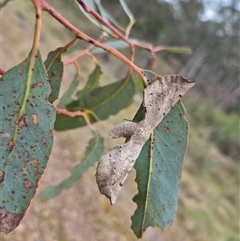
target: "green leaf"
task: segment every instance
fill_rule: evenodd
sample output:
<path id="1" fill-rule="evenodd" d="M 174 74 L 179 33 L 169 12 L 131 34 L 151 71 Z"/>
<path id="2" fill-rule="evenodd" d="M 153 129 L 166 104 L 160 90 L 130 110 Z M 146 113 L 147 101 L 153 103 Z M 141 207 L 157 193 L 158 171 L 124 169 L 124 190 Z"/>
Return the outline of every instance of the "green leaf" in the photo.
<path id="1" fill-rule="evenodd" d="M 126 29 L 126 32 L 125 32 L 127 36 L 128 36 L 132 27 L 136 21 L 133 14 L 130 10 L 125 1 L 123 0 L 119 0 L 122 7 L 125 12 L 129 18 L 130 21 Z"/>
<path id="2" fill-rule="evenodd" d="M 88 19 L 90 21 L 96 26 L 103 31 L 110 34 L 111 32 L 112 31 L 108 29 L 108 28 L 104 26 L 94 18 L 88 13 L 84 10 L 82 6 L 76 2 L 80 10 Z M 99 12 L 98 11 L 96 7 L 95 1 L 93 0 L 85 0 L 85 4 L 95 11 L 95 12 Z"/>
<path id="3" fill-rule="evenodd" d="M 136 21 L 134 20 L 134 16 L 130 9 L 129 8 L 124 0 L 119 0 L 120 3 L 124 11 L 127 15 L 129 17 L 130 21 L 134 21 L 132 22 Z"/>
<path id="4" fill-rule="evenodd" d="M 105 16 L 108 20 L 109 21 L 119 29 L 119 30 L 124 31 L 124 29 L 125 29 L 123 25 L 116 20 L 110 13 L 105 10 L 107 9 L 104 9 L 104 12 Z"/>
<path id="5" fill-rule="evenodd" d="M 86 85 L 84 88 L 76 93 L 76 98 L 81 99 L 85 98 L 86 95 L 94 89 L 98 87 L 99 87 L 99 80 L 101 73 L 102 75 L 101 69 L 99 65 L 96 65 L 95 69 L 89 77 Z M 73 101 L 73 95 L 75 92 L 78 86 L 79 82 L 79 74 L 76 74 L 75 78 L 74 79 L 69 87 L 69 89 L 65 92 L 58 105 L 59 108 L 64 108 Z"/>
<path id="6" fill-rule="evenodd" d="M 50 89 L 45 69 L 38 50 L 37 54 L 30 52 L 26 60 L 6 72 L 0 80 L 0 101 L 1 105 L 0 126 L 0 227 L 0 231 L 7 233 L 11 232 L 19 223 L 21 219 L 24 215 L 36 190 L 40 178 L 46 166 L 52 148 L 53 140 L 53 129 L 55 117 L 55 108 L 47 101 L 50 93 Z"/>
<path id="7" fill-rule="evenodd" d="M 107 22 L 109 22 L 108 19 L 106 10 L 104 9 L 101 3 L 101 0 L 95 0 L 95 3 L 97 7 L 99 13 L 103 19 Z"/>
<path id="8" fill-rule="evenodd" d="M 146 70 L 142 69 L 142 70 L 144 73 L 144 74 L 146 77 L 148 81 L 148 83 L 153 83 L 151 82 L 155 81 L 155 79 L 159 76 L 157 75 L 153 72 L 154 71 Z"/>
<path id="9" fill-rule="evenodd" d="M 179 186 L 182 170 L 182 164 L 187 145 L 188 124 L 184 117 L 185 112 L 180 102 L 178 102 L 153 132 L 149 140 L 145 144 L 134 166 L 137 172 L 136 180 L 139 192 L 133 199 L 137 204 L 139 206 L 132 217 L 132 228 L 138 238 L 142 237 L 143 231 L 150 226 L 157 226 L 163 229 L 165 226 L 173 221 L 176 212 Z M 144 110 L 141 106 L 135 119 L 133 120 L 138 121 L 142 118 Z"/>
<path id="10" fill-rule="evenodd" d="M 74 111 L 79 110 L 85 111 L 90 110 L 101 120 L 107 119 L 111 115 L 118 113 L 122 109 L 127 106 L 129 102 L 132 98 L 134 94 L 134 84 L 132 78 L 128 77 L 121 80 L 117 82 L 101 87 L 95 89 L 86 95 L 83 99 L 79 99 L 75 101 L 68 105 L 68 110 Z M 64 130 L 71 129 L 87 125 L 86 124 L 85 119 L 81 116 L 74 117 L 72 118 L 68 116 L 60 114 L 57 117 L 55 125 L 55 129 L 59 131 Z M 91 123 L 98 121 L 97 119 L 91 115 L 89 116 Z"/>
<path id="11" fill-rule="evenodd" d="M 70 85 L 68 89 L 63 95 L 59 102 L 58 107 L 59 108 L 66 108 L 67 105 L 72 102 L 72 98 L 77 89 L 78 86 L 80 81 L 80 77 L 78 73 L 76 73 L 76 74 Z"/>
<path id="12" fill-rule="evenodd" d="M 93 72 L 89 77 L 86 85 L 82 90 L 78 91 L 76 95 L 79 100 L 81 100 L 85 99 L 88 94 L 92 91 L 98 87 L 99 87 L 99 81 L 101 74 L 102 74 L 101 69 L 99 65 L 96 65 L 96 66 Z"/>
<path id="13" fill-rule="evenodd" d="M 179 47 L 175 46 L 177 47 L 171 46 L 173 47 L 166 47 L 166 48 L 165 50 L 169 52 L 180 54 L 190 55 L 192 52 L 191 48 L 185 47 Z"/>
<path id="14" fill-rule="evenodd" d="M 50 199 L 60 194 L 63 189 L 67 189 L 71 187 L 74 182 L 80 179 L 83 173 L 91 166 L 100 159 L 102 153 L 104 149 L 103 143 L 103 139 L 97 132 L 93 132 L 94 137 L 90 140 L 87 148 L 85 152 L 85 156 L 84 158 L 79 164 L 75 166 L 71 175 L 60 183 L 59 185 L 51 187 L 47 189 L 41 193 L 41 196 L 46 199 Z"/>
<path id="15" fill-rule="evenodd" d="M 48 75 L 50 86 L 52 90 L 50 95 L 49 96 L 49 102 L 52 103 L 58 98 L 59 93 L 63 75 L 63 71 L 62 52 L 62 48 L 59 48 L 49 53 L 47 58 L 45 62 L 44 62 Z"/>

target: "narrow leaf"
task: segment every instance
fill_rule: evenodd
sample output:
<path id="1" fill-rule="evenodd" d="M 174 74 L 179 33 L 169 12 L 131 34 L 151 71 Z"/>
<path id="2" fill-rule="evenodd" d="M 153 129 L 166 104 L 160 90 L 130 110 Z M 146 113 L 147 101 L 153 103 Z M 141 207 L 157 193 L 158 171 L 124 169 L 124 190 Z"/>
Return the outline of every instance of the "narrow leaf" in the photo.
<path id="1" fill-rule="evenodd" d="M 123 25 L 116 20 L 110 13 L 105 10 L 107 9 L 103 10 L 105 11 L 105 15 L 111 23 L 115 25 L 119 30 L 124 31 L 124 29 L 125 29 Z"/>
<path id="2" fill-rule="evenodd" d="M 50 86 L 52 90 L 51 93 L 49 97 L 49 102 L 52 103 L 58 98 L 59 93 L 63 75 L 63 71 L 62 52 L 62 48 L 59 48 L 49 53 L 47 58 L 45 62 L 44 62 L 48 75 Z"/>
<path id="3" fill-rule="evenodd" d="M 180 102 L 178 102 L 153 132 L 150 139 L 145 144 L 134 166 L 137 172 L 136 183 L 137 181 L 139 193 L 132 199 L 137 203 L 138 207 L 133 216 L 132 217 L 132 228 L 138 238 L 142 237 L 143 231 L 150 226 L 157 226 L 163 229 L 165 226 L 173 221 L 176 212 L 180 179 L 182 171 L 182 164 L 187 145 L 188 124 L 184 117 L 185 112 Z M 140 119 L 143 113 L 143 107 L 139 112 L 135 120 Z"/>
<path id="4" fill-rule="evenodd" d="M 130 21 L 126 29 L 126 35 L 128 36 L 130 32 L 132 27 L 136 21 L 133 14 L 128 7 L 125 1 L 123 0 L 119 0 L 122 7 L 125 12 L 129 18 Z"/>
<path id="5" fill-rule="evenodd" d="M 129 8 L 124 0 L 119 0 L 120 3 L 123 9 L 129 18 L 131 22 L 132 20 L 134 23 L 134 16 L 130 9 Z"/>
<path id="6" fill-rule="evenodd" d="M 101 0 L 95 0 L 95 3 L 97 7 L 99 13 L 106 22 L 109 22 L 107 16 L 106 12 L 101 3 Z"/>
<path id="7" fill-rule="evenodd" d="M 84 88 L 76 93 L 76 98 L 81 99 L 82 99 L 90 92 L 96 88 L 99 87 L 99 80 L 101 73 L 102 75 L 101 69 L 99 65 L 96 65 L 95 69 L 94 70 L 90 76 Z M 64 108 L 73 101 L 74 96 L 73 96 L 76 91 L 77 88 L 79 83 L 79 74 L 76 74 L 75 78 L 74 79 L 69 87 L 69 89 L 65 92 L 58 105 L 59 108 Z"/>
<path id="8" fill-rule="evenodd" d="M 20 64 L 7 71 L 0 80 L 0 101 L 1 105 L 0 126 L 0 221 L 0 232 L 10 233 L 17 226 L 24 215 L 36 190 L 40 178 L 46 166 L 52 148 L 53 140 L 53 136 L 52 132 L 55 118 L 55 108 L 47 101 L 50 93 L 50 88 L 47 80 L 47 76 L 39 51 L 35 56 L 31 51 L 26 60 Z"/>
<path id="9" fill-rule="evenodd" d="M 154 52 L 162 51 L 164 50 L 169 52 L 181 54 L 185 54 L 188 55 L 192 53 L 192 52 L 191 48 L 186 47 L 170 46 L 158 46 L 154 48 Z"/>
<path id="10" fill-rule="evenodd" d="M 192 50 L 190 48 L 184 47 L 176 47 L 172 46 L 174 47 L 167 47 L 166 50 L 173 53 L 183 54 L 188 55 L 192 53 Z"/>
<path id="11" fill-rule="evenodd" d="M 99 87 L 99 81 L 101 74 L 102 74 L 101 69 L 99 65 L 96 65 L 95 69 L 89 77 L 86 85 L 83 89 L 77 92 L 76 97 L 80 100 L 84 99 L 89 93 L 98 87 Z"/>
<path id="12" fill-rule="evenodd" d="M 68 89 L 63 95 L 59 102 L 58 107 L 59 108 L 66 108 L 67 105 L 71 103 L 73 99 L 72 98 L 77 89 L 78 86 L 80 81 L 79 78 L 80 80 L 79 74 L 77 73 L 71 83 Z"/>
<path id="13" fill-rule="evenodd" d="M 96 162 L 98 161 L 104 149 L 103 143 L 103 139 L 97 132 L 93 132 L 94 137 L 90 140 L 87 148 L 85 152 L 85 156 L 83 160 L 77 165 L 75 167 L 73 170 L 72 174 L 66 179 L 62 181 L 59 185 L 51 187 L 42 192 L 40 195 L 46 199 L 50 199 L 60 194 L 63 189 L 67 189 L 71 187 L 74 182 L 80 179 L 83 173 L 91 166 Z"/>
<path id="14" fill-rule="evenodd" d="M 112 31 L 108 29 L 108 28 L 104 26 L 96 20 L 88 13 L 84 10 L 82 6 L 75 1 L 77 4 L 80 10 L 89 20 L 90 21 L 96 26 L 103 31 L 110 34 L 111 32 Z M 88 6 L 96 12 L 97 12 L 96 5 L 94 0 L 85 0 L 85 4 Z"/>
<path id="15" fill-rule="evenodd" d="M 73 111 L 80 110 L 85 111 L 90 110 L 101 120 L 107 119 L 111 115 L 115 114 L 127 106 L 129 102 L 132 98 L 134 94 L 134 85 L 133 81 L 131 77 L 129 77 L 112 84 L 105 86 L 97 88 L 90 92 L 84 99 L 80 99 L 69 104 L 68 109 Z M 59 131 L 64 130 L 71 129 L 87 125 L 84 118 L 80 116 L 72 118 L 61 114 L 57 115 L 57 119 L 55 125 L 55 129 Z M 91 123 L 98 121 L 91 115 L 89 115 Z"/>

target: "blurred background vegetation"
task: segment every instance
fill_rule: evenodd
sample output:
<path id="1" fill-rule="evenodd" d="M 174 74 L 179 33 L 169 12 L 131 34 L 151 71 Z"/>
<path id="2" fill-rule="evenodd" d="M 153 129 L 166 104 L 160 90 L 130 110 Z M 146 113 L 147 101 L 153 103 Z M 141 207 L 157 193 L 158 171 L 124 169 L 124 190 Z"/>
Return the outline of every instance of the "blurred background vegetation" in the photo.
<path id="1" fill-rule="evenodd" d="M 130 0 L 125 0 L 137 20 L 131 32 L 130 37 L 148 41 L 154 45 L 186 46 L 192 48 L 191 56 L 167 52 L 157 53 L 158 62 L 154 71 L 159 74 L 179 73 L 188 78 L 196 81 L 196 85 L 183 100 L 187 113 L 187 118 L 190 122 L 189 145 L 185 160 L 179 195 L 179 203 L 175 221 L 163 231 L 156 228 L 149 228 L 141 240 L 156 241 L 182 240 L 187 241 L 235 241 L 239 240 L 239 148 L 239 108 L 240 92 L 239 88 L 240 54 L 239 38 L 240 30 L 240 6 L 238 0 Z M 123 240 L 137 240 L 130 228 L 130 218 L 136 207 L 131 199 L 137 191 L 134 182 L 135 175 L 134 170 L 127 181 L 116 205 L 111 207 L 106 199 L 99 194 L 95 183 L 94 168 L 91 168 L 72 188 L 63 192 L 53 200 L 45 201 L 36 196 L 32 202 L 26 216 L 18 228 L 8 236 L 0 234 L 0 240 L 58 241 L 93 240 Z M 2 22 L 1 65 L 6 70 L 24 59 L 28 52 L 34 27 L 34 15 L 31 1 L 10 1 L 8 5 L 1 10 Z M 37 194 L 49 186 L 56 184 L 69 175 L 72 169 L 83 157 L 89 131 L 85 127 L 72 131 L 56 133 L 55 144 L 49 165 L 43 177 Z M 58 46 L 63 46 L 73 37 L 71 33 L 45 13 L 44 20 L 41 48 L 44 57 Z M 72 0 L 59 1 L 53 0 L 48 2 L 67 19 L 90 36 L 97 37 L 101 32 L 85 18 Z M 104 73 L 103 82 L 111 82 L 124 75 L 126 66 L 107 53 L 97 56 Z M 121 23 L 126 25 L 128 20 L 118 1 L 102 0 L 102 5 Z M 106 126 L 116 123 L 124 118 L 131 118 L 136 110 L 140 100 L 136 98 L 134 105 L 122 111 L 118 116 L 110 118 Z M 138 49 L 136 60 L 138 66 L 147 69 L 151 58 L 146 51 Z M 79 60 L 82 78 L 86 80 L 93 67 L 91 60 L 84 58 Z M 75 74 L 74 67 L 66 67 L 63 85 L 64 92 Z M 102 130 L 107 137 L 106 130 Z M 82 42 L 82 47 L 87 46 Z"/>

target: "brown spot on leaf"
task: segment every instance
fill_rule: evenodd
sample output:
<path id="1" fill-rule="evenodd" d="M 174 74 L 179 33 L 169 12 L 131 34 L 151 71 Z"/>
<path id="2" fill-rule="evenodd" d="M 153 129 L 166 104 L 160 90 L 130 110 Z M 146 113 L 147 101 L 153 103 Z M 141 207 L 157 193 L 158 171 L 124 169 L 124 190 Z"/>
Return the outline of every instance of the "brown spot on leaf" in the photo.
<path id="1" fill-rule="evenodd" d="M 28 121 L 25 115 L 22 115 L 19 119 L 17 123 L 20 128 L 24 126 L 28 127 Z"/>
<path id="2" fill-rule="evenodd" d="M 43 82 L 37 82 L 39 83 L 32 84 L 31 88 L 34 89 L 32 88 L 38 87 L 42 87 L 43 86 Z"/>
<path id="3" fill-rule="evenodd" d="M 0 185 L 4 180 L 5 172 L 4 171 L 0 171 Z"/>
<path id="4" fill-rule="evenodd" d="M 42 137 L 43 144 L 46 146 L 47 146 L 47 139 L 44 137 Z"/>
<path id="5" fill-rule="evenodd" d="M 23 154 L 23 155 L 27 157 L 28 155 L 29 157 L 29 152 L 28 151 L 24 151 Z"/>
<path id="6" fill-rule="evenodd" d="M 35 114 L 31 114 L 32 120 L 34 124 L 38 126 L 39 122 L 38 116 Z"/>
<path id="7" fill-rule="evenodd" d="M 25 75 L 24 74 L 24 70 L 23 70 L 18 74 L 21 76 Z"/>
<path id="8" fill-rule="evenodd" d="M 180 119 L 183 119 L 183 115 L 180 113 L 179 115 Z"/>
<path id="9" fill-rule="evenodd" d="M 10 134 L 9 133 L 5 133 L 1 131 L 0 132 L 0 137 L 4 138 L 5 136 L 5 138 L 10 137 Z"/>
<path id="10" fill-rule="evenodd" d="M 50 138 L 53 139 L 53 130 L 54 129 L 50 130 Z"/>
<path id="11" fill-rule="evenodd" d="M 33 187 L 33 183 L 27 179 L 24 180 L 24 185 L 25 189 L 29 189 Z"/>
<path id="12" fill-rule="evenodd" d="M 166 127 L 165 125 L 164 130 L 166 132 L 170 131 L 170 129 L 167 125 Z"/>
<path id="13" fill-rule="evenodd" d="M 8 234 L 14 230 L 19 224 L 24 215 L 24 213 L 18 213 L 20 214 L 15 213 L 11 213 L 5 210 L 4 208 L 0 207 L 0 232 L 5 232 L 3 233 Z"/>
<path id="14" fill-rule="evenodd" d="M 19 106 L 20 106 L 20 103 L 18 101 L 14 101 L 15 104 Z"/>
<path id="15" fill-rule="evenodd" d="M 38 160 L 37 159 L 32 159 L 30 162 L 33 166 L 37 166 L 38 164 Z"/>
<path id="16" fill-rule="evenodd" d="M 8 145 L 9 145 L 10 148 L 9 151 L 10 152 L 13 150 L 15 143 L 13 139 L 11 139 Z"/>
<path id="17" fill-rule="evenodd" d="M 28 173 L 28 168 L 27 170 L 26 165 L 27 161 L 22 161 L 22 166 L 21 171 L 23 176 L 26 176 Z"/>

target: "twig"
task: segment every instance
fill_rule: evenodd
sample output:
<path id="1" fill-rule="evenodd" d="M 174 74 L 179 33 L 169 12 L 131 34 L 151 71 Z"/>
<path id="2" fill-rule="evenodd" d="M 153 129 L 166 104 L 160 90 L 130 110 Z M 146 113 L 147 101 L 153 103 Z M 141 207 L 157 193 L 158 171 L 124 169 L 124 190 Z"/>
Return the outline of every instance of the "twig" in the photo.
<path id="1" fill-rule="evenodd" d="M 101 48 L 106 51 L 118 58 L 120 59 L 135 70 L 135 71 L 141 78 L 144 86 L 147 86 L 148 84 L 146 77 L 144 75 L 143 71 L 130 60 L 117 50 L 114 48 L 110 46 L 108 46 L 90 37 L 78 29 L 69 22 L 56 11 L 47 3 L 43 0 L 37 0 L 42 3 L 41 4 L 42 9 L 47 12 L 62 24 L 68 29 L 75 34 L 75 36 L 79 39 L 81 39 L 97 47 Z"/>
<path id="2" fill-rule="evenodd" d="M 129 44 L 131 53 L 130 58 L 131 61 L 134 62 L 134 58 L 135 54 L 134 44 L 126 37 L 113 26 L 110 24 L 100 16 L 100 15 L 87 5 L 85 3 L 83 0 L 76 0 L 81 6 L 84 10 L 84 11 L 88 13 L 93 17 L 99 22 L 109 29 L 119 38 L 123 40 L 127 43 Z"/>

